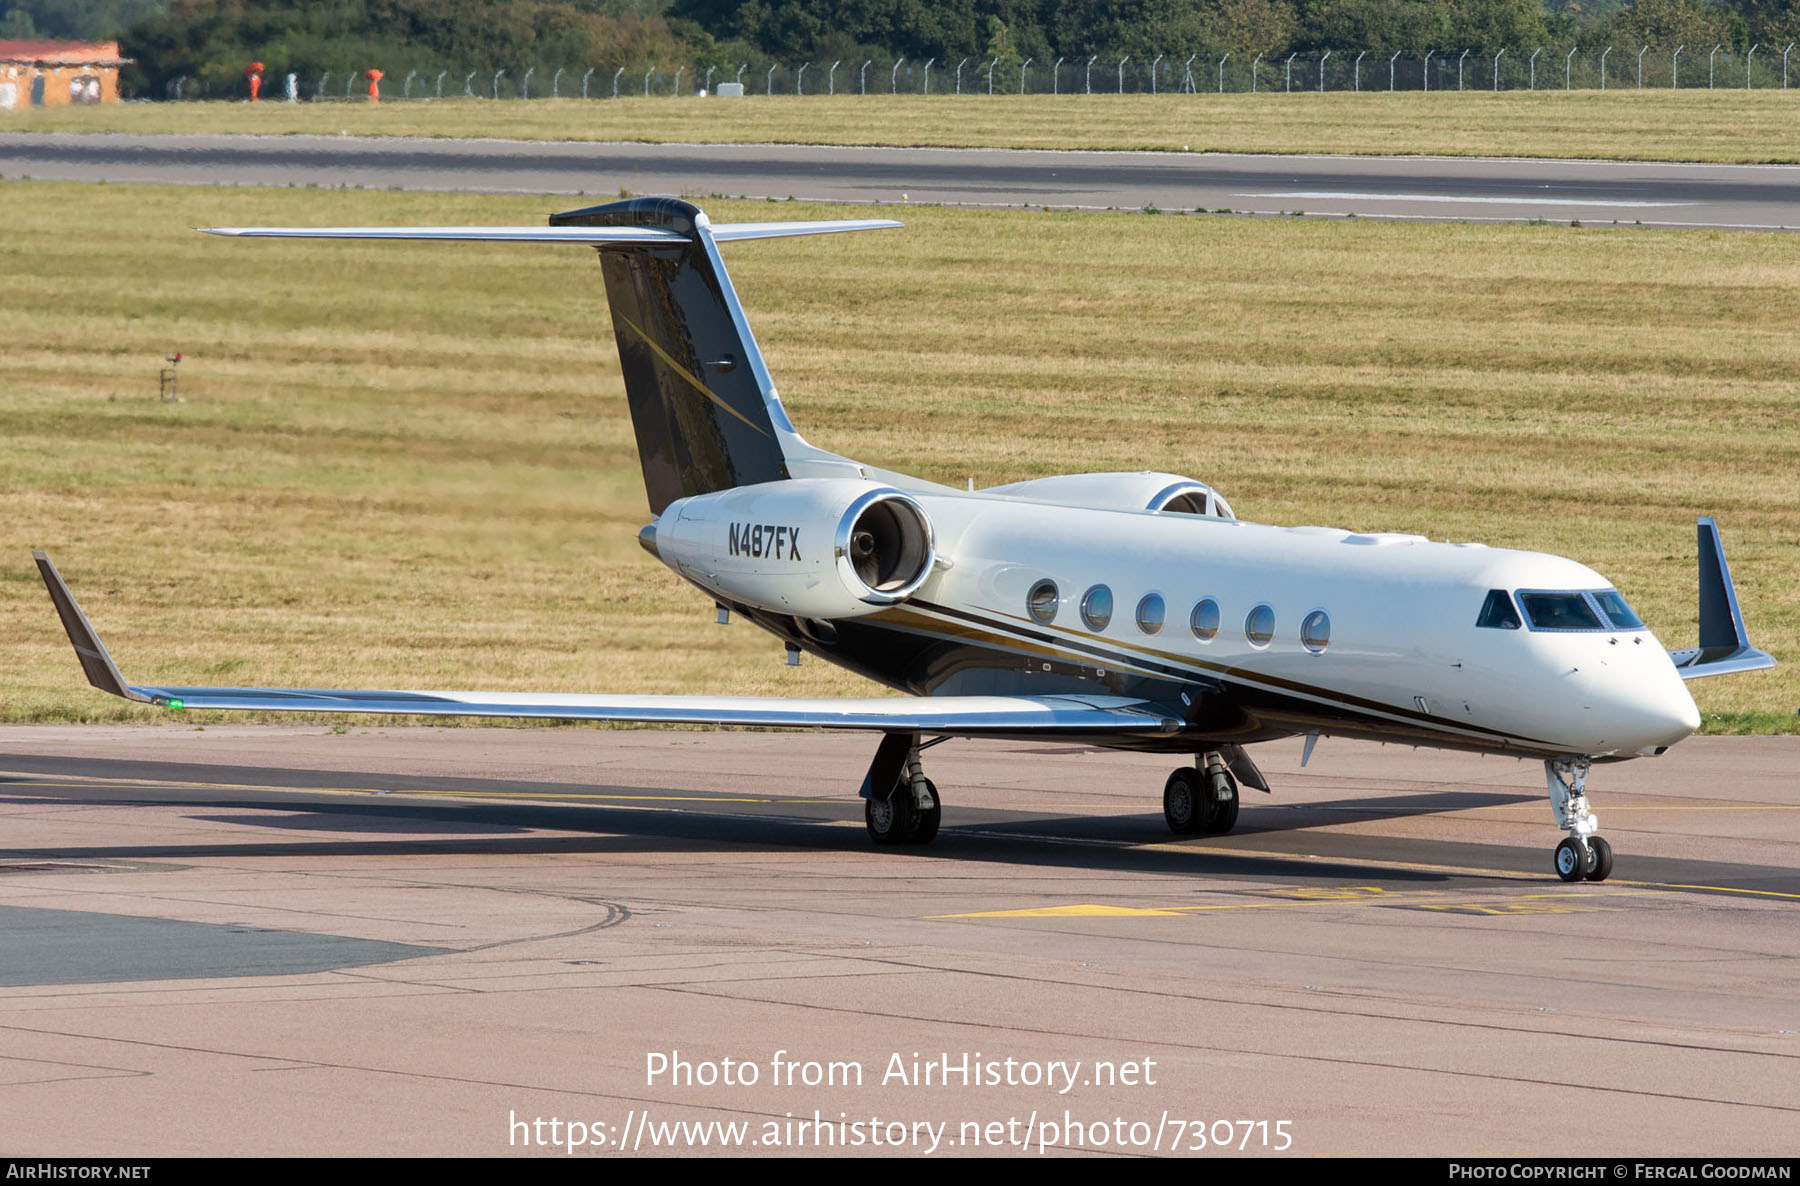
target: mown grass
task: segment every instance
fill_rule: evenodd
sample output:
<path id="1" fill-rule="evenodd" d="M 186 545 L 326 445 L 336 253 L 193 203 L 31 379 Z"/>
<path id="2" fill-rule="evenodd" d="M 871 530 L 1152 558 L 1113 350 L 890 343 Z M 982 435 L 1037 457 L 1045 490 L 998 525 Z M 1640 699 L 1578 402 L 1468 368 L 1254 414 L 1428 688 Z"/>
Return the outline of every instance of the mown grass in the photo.
<path id="1" fill-rule="evenodd" d="M 0 113 L 0 130 L 258 133 L 599 140 L 1211 151 L 1428 154 L 1763 163 L 1800 161 L 1800 90 L 1634 90 L 1533 92 L 995 96 L 982 95 L 755 96 L 742 100 L 650 99 L 493 101 L 470 99 L 381 103 L 169 103 L 27 109 Z"/>
<path id="2" fill-rule="evenodd" d="M 231 241 L 192 234 L 196 224 L 539 222 L 556 199 L 356 192 L 8 184 L 0 187 L 8 381 L 0 395 L 0 634 L 9 669 L 0 715 L 6 721 L 166 719 L 86 689 L 29 559 L 30 546 L 50 548 L 131 677 L 148 682 L 804 694 L 869 692 L 861 681 L 813 662 L 793 672 L 767 635 L 711 625 L 712 607 L 640 551 L 633 536 L 647 515 L 596 266 L 583 249 Z M 1421 533 L 1570 554 L 1612 576 L 1671 647 L 1695 637 L 1694 515 L 1720 517 L 1753 636 L 1788 667 L 1693 685 L 1713 730 L 1793 729 L 1800 644 L 1800 268 L 1792 238 L 1760 235 L 906 208 L 906 231 L 727 247 L 734 277 L 794 419 L 816 444 L 960 486 L 1080 470 L 1164 468 L 1215 482 L 1245 518 Z M 831 216 L 825 207 L 715 202 L 714 219 Z M 157 369 L 178 349 L 184 404 L 157 400 Z"/>

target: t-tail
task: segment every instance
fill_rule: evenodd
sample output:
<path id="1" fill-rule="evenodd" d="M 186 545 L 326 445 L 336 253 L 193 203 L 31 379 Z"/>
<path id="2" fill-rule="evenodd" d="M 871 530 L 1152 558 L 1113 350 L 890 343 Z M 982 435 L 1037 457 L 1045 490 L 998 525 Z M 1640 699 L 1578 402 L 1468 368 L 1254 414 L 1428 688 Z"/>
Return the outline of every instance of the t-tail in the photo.
<path id="1" fill-rule="evenodd" d="M 717 249 L 719 242 L 898 227 L 892 220 L 850 220 L 712 225 L 704 211 L 675 198 L 634 198 L 550 216 L 548 227 L 421 227 L 213 228 L 208 233 L 246 237 L 300 237 L 586 244 L 599 250 L 627 396 L 652 514 L 683 497 L 786 479 L 796 463 L 811 467 L 837 459 L 804 443 L 786 415 Z"/>

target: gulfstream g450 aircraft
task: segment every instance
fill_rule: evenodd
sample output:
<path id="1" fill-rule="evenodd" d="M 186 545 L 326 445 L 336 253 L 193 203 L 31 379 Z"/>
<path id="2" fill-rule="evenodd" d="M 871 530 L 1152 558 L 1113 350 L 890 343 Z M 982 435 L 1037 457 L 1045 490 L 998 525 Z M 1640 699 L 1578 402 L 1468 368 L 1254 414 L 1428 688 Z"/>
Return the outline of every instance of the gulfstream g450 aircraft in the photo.
<path id="1" fill-rule="evenodd" d="M 1269 789 L 1244 746 L 1283 737 L 1337 735 L 1542 759 L 1561 841 L 1554 865 L 1564 880 L 1605 879 L 1613 860 L 1583 793 L 1591 762 L 1660 754 L 1700 724 L 1684 679 L 1771 666 L 1773 658 L 1750 647 L 1713 523 L 1699 521 L 1700 646 L 1668 653 L 1603 576 L 1567 558 L 1401 535 L 1245 523 L 1208 484 L 1164 472 L 1057 476 L 967 493 L 876 468 L 809 446 L 786 416 L 719 256 L 720 242 L 890 227 L 888 220 L 713 225 L 699 208 L 675 199 L 633 199 L 552 216 L 548 228 L 237 228 L 220 235 L 580 244 L 598 249 L 653 520 L 639 534 L 644 548 L 716 603 L 782 639 L 792 660 L 807 651 L 911 696 L 847 700 L 138 686 L 126 683 L 45 554 L 37 561 L 91 684 L 115 695 L 174 708 L 550 718 L 861 730 L 882 734 L 863 787 L 868 831 L 877 843 L 927 843 L 939 829 L 939 793 L 922 771 L 920 751 L 947 737 L 1047 739 L 1192 756 L 1168 777 L 1162 802 L 1175 833 L 1227 833 L 1238 818 L 1240 784 Z"/>

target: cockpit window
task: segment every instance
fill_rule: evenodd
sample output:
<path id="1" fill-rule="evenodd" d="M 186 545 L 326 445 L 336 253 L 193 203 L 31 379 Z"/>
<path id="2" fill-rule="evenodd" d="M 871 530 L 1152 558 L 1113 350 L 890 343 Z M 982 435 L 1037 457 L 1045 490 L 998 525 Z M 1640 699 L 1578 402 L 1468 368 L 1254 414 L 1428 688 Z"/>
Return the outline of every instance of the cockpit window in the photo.
<path id="1" fill-rule="evenodd" d="M 1537 630 L 1597 631 L 1605 629 L 1586 597 L 1581 592 L 1520 592 L 1519 600 L 1533 628 Z"/>
<path id="2" fill-rule="evenodd" d="M 1489 592 L 1478 618 L 1477 626 L 1481 628 L 1516 630 L 1521 628 L 1522 623 L 1509 595 L 1505 590 L 1496 589 Z"/>
<path id="3" fill-rule="evenodd" d="M 1629 630 L 1642 629 L 1644 624 L 1619 593 L 1613 590 L 1604 590 L 1591 595 L 1613 627 L 1620 630 Z"/>

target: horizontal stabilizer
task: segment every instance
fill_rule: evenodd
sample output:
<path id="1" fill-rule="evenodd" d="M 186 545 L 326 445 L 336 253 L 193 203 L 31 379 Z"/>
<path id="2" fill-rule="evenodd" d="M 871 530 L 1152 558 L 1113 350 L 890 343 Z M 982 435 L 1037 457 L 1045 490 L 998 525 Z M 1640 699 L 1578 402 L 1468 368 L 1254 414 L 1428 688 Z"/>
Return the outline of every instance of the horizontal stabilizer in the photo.
<path id="1" fill-rule="evenodd" d="M 35 552 L 40 571 L 92 686 L 117 696 L 171 708 L 257 711 L 582 720 L 748 727 L 912 732 L 962 736 L 1165 735 L 1179 731 L 1180 723 L 1149 702 L 1117 696 L 985 696 L 818 699 L 767 697 L 620 695 L 501 692 L 344 690 L 131 685 L 124 680 L 47 554 Z"/>
<path id="2" fill-rule="evenodd" d="M 691 237 L 674 230 L 648 226 L 471 226 L 391 227 L 235 227 L 199 228 L 206 234 L 234 237 L 295 238 L 582 244 L 596 246 L 643 246 L 687 243 Z M 904 225 L 892 220 L 831 220 L 763 223 L 721 224 L 709 227 L 714 240 L 720 242 L 895 228 Z"/>
<path id="3" fill-rule="evenodd" d="M 1770 668 L 1777 664 L 1773 656 L 1750 645 L 1732 578 L 1715 521 L 1703 516 L 1697 522 L 1698 554 L 1699 646 L 1672 651 L 1669 655 L 1684 680 Z"/>

